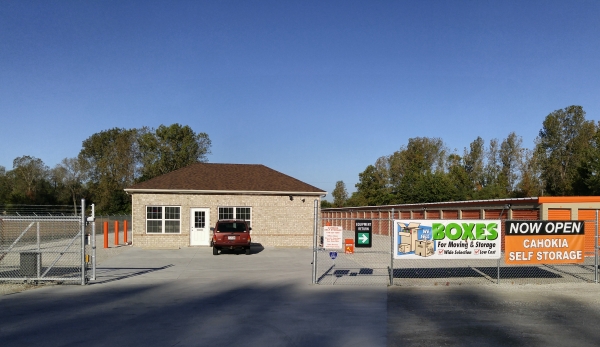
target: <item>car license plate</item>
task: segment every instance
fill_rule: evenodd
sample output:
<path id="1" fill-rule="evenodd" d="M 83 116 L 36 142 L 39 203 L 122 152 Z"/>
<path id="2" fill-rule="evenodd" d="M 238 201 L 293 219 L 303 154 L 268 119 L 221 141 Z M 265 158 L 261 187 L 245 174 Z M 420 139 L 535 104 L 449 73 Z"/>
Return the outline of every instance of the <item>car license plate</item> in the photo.
<path id="1" fill-rule="evenodd" d="M 235 240 L 236 238 L 236 236 L 228 236 L 228 240 Z"/>

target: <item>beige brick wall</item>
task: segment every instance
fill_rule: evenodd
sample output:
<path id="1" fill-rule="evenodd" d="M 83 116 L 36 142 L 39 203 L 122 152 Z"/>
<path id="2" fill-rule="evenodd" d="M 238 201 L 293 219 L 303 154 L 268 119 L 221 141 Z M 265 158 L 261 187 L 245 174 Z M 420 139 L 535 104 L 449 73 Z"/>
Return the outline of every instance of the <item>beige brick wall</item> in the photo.
<path id="1" fill-rule="evenodd" d="M 210 218 L 209 225 L 214 226 L 218 218 L 218 207 L 251 207 L 252 219 L 252 243 L 259 243 L 264 246 L 293 247 L 312 247 L 313 240 L 314 212 L 314 200 L 317 199 L 320 205 L 320 198 L 313 196 L 295 196 L 291 201 L 288 195 L 283 196 L 261 195 L 205 195 L 183 194 L 134 194 L 132 212 L 132 246 L 147 248 L 175 248 L 188 247 L 190 243 L 190 208 L 210 208 Z M 146 234 L 146 209 L 147 205 L 162 206 L 181 206 L 181 234 Z"/>

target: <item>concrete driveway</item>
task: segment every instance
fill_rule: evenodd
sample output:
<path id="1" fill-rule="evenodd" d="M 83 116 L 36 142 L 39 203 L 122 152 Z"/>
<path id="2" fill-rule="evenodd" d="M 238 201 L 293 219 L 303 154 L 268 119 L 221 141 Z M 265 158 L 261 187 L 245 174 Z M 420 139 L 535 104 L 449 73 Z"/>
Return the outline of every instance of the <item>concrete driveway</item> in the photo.
<path id="1" fill-rule="evenodd" d="M 220 346 L 224 345 L 257 346 L 594 346 L 600 345 L 600 286 L 588 283 L 545 285 L 504 285 L 405 287 L 314 286 L 310 285 L 312 250 L 268 248 L 246 255 L 225 254 L 213 256 L 210 248 L 189 248 L 178 250 L 146 250 L 128 247 L 99 264 L 97 280 L 88 286 L 71 285 L 48 286 L 0 297 L 0 346 L 130 346 Z"/>
<path id="2" fill-rule="evenodd" d="M 98 265 L 96 281 L 87 286 L 73 285 L 49 286 L 0 297 L 0 346 L 217 346 L 233 345 L 246 346 L 386 346 L 386 287 L 370 288 L 314 286 L 310 284 L 312 250 L 298 249 L 267 248 L 249 255 L 222 254 L 214 257 L 210 248 L 187 248 L 179 250 L 148 250 L 130 248 Z"/>

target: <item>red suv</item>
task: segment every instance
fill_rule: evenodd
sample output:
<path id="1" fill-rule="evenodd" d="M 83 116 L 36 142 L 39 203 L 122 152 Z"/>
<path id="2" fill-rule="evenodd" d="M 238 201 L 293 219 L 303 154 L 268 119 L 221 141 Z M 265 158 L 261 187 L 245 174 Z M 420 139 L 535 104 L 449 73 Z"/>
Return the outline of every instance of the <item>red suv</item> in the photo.
<path id="1" fill-rule="evenodd" d="M 251 244 L 250 230 L 252 230 L 244 220 L 219 220 L 214 228 L 210 228 L 213 232 L 212 242 L 213 250 L 213 255 L 219 255 L 219 250 L 226 249 L 244 249 L 247 256 L 250 254 L 250 242 Z"/>

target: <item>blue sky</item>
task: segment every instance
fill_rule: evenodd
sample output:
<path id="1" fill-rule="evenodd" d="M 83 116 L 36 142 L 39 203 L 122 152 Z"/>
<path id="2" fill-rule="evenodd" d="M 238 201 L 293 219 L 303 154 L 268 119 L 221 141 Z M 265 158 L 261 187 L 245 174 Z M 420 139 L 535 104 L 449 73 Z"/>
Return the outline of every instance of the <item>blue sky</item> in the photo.
<path id="1" fill-rule="evenodd" d="M 572 105 L 582 105 L 589 120 L 600 120 L 600 1 L 156 1 L 6 1 L 0 1 L 0 165 L 12 170 L 12 159 L 24 155 L 36 156 L 52 168 L 64 158 L 77 156 L 83 140 L 97 132 L 115 127 L 125 128 L 154 127 L 179 123 L 209 134 L 213 144 L 209 162 L 263 164 L 330 192 L 341 179 L 352 193 L 360 172 L 381 156 L 392 154 L 413 137 L 438 137 L 460 154 L 479 135 L 486 141 L 505 138 L 513 131 L 523 138 L 523 145 L 531 149 L 545 117 L 551 112 Z"/>

